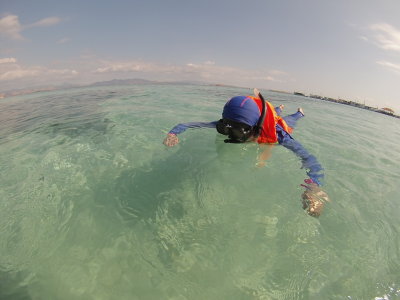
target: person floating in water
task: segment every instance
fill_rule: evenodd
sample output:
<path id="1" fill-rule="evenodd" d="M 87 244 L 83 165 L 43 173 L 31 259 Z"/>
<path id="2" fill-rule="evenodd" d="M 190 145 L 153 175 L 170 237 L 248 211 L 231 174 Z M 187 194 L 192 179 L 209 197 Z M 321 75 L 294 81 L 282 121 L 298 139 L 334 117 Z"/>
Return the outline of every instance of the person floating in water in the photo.
<path id="1" fill-rule="evenodd" d="M 228 136 L 224 143 L 235 143 L 256 142 L 260 144 L 272 145 L 277 143 L 292 151 L 301 159 L 303 166 L 307 171 L 308 178 L 300 185 L 306 188 L 302 195 L 303 209 L 306 209 L 308 214 L 312 216 L 317 217 L 321 214 L 326 201 L 330 201 L 327 194 L 320 189 L 321 183 L 323 176 L 323 169 L 316 157 L 312 155 L 297 141 L 292 136 L 293 129 L 300 118 L 304 117 L 304 111 L 300 107 L 296 113 L 281 118 L 281 114 L 284 107 L 283 104 L 275 108 L 267 100 L 266 102 L 256 88 L 254 91 L 255 96 L 238 96 L 234 97 L 227 102 L 223 108 L 222 117 L 219 121 L 207 122 L 194 122 L 179 124 L 171 129 L 164 140 L 164 145 L 171 147 L 179 143 L 179 139 L 177 135 L 182 133 L 189 128 L 215 128 L 221 134 Z M 270 147 L 267 147 L 261 157 L 261 163 L 270 156 Z"/>

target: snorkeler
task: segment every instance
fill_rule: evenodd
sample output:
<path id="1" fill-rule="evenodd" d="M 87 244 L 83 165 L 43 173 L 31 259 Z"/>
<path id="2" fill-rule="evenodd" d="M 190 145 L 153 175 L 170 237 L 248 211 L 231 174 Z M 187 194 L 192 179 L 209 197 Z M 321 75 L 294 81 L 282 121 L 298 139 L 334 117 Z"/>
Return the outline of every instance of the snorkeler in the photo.
<path id="1" fill-rule="evenodd" d="M 224 143 L 233 143 L 256 142 L 260 144 L 271 145 L 278 143 L 294 152 L 297 156 L 301 158 L 303 168 L 307 169 L 308 179 L 304 180 L 305 184 L 300 185 L 306 188 L 302 195 L 303 209 L 306 209 L 309 215 L 317 217 L 321 214 L 324 206 L 324 202 L 329 201 L 328 195 L 320 189 L 321 183 L 320 179 L 324 176 L 322 172 L 323 168 L 317 160 L 315 156 L 311 155 L 302 145 L 293 138 L 291 134 L 298 120 L 305 116 L 303 111 L 300 107 L 297 112 L 282 118 L 281 113 L 284 105 L 274 108 L 270 102 L 264 100 L 263 96 L 255 88 L 254 92 L 255 96 L 238 96 L 234 97 L 227 102 L 223 108 L 222 117 L 219 121 L 207 122 L 195 122 L 179 124 L 171 129 L 164 140 L 164 145 L 171 147 L 179 143 L 178 134 L 182 133 L 189 128 L 216 128 L 218 133 L 228 136 Z M 271 147 L 267 147 L 261 157 L 261 162 L 269 157 Z"/>

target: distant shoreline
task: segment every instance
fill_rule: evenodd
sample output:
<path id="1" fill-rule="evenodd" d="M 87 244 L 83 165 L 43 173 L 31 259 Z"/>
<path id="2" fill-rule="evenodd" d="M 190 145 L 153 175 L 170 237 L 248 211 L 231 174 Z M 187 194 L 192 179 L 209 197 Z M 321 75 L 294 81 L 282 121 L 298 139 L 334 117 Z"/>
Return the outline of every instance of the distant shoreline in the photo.
<path id="1" fill-rule="evenodd" d="M 299 92 L 295 92 L 292 94 L 299 96 L 315 99 L 325 101 L 342 104 L 360 108 L 379 113 L 387 115 L 392 117 L 399 118 L 400 118 L 400 116 L 395 114 L 394 115 L 394 111 L 388 108 L 385 109 L 383 108 L 372 107 L 364 104 L 352 101 L 341 99 L 336 99 L 328 97 L 318 96 L 320 95 L 315 95 L 309 94 L 311 95 L 307 96 L 304 94 Z"/>
<path id="2" fill-rule="evenodd" d="M 158 84 L 169 85 L 167 84 L 176 85 L 178 84 L 183 85 L 204 85 L 222 87 L 235 87 L 231 85 L 194 82 L 172 82 L 156 81 L 141 79 L 121 79 L 123 80 L 114 79 L 114 80 L 98 82 L 86 85 L 74 85 L 54 86 L 50 86 L 26 89 L 15 90 L 4 92 L 0 92 L 0 100 L 6 98 L 17 96 L 49 91 L 54 91 L 64 89 L 84 87 L 106 86 L 125 85 L 135 85 Z M 383 114 L 400 119 L 400 116 L 395 114 L 394 111 L 388 108 L 377 108 L 356 102 L 342 99 L 337 99 L 311 94 L 308 96 L 300 92 L 289 92 L 278 90 L 269 89 L 268 91 L 272 92 L 295 95 L 303 97 L 336 103 L 352 106 Z"/>

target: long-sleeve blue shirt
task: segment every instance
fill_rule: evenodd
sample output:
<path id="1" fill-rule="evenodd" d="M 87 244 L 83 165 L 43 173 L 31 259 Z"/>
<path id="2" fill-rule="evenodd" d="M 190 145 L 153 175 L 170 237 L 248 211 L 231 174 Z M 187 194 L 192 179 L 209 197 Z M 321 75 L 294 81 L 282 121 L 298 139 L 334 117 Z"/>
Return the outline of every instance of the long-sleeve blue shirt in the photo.
<path id="1" fill-rule="evenodd" d="M 295 153 L 302 161 L 302 167 L 306 169 L 307 174 L 313 181 L 319 185 L 322 185 L 321 180 L 324 176 L 322 167 L 315 156 L 311 154 L 297 141 L 278 124 L 277 123 L 276 127 L 278 142 L 281 145 Z M 217 120 L 212 122 L 195 122 L 185 123 L 179 124 L 172 128 L 169 133 L 177 135 L 184 132 L 189 128 L 216 128 Z"/>

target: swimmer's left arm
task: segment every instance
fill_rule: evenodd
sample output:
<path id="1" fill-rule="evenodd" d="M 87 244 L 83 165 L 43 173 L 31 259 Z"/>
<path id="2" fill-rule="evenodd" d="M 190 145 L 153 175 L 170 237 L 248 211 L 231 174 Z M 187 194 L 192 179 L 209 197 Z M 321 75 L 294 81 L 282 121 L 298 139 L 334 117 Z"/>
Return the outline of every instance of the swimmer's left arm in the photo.
<path id="1" fill-rule="evenodd" d="M 304 180 L 305 184 L 300 184 L 307 189 L 301 194 L 301 198 L 302 197 L 303 209 L 305 209 L 309 215 L 315 217 L 319 217 L 323 210 L 325 202 L 330 202 L 329 198 L 326 192 L 324 192 L 321 188 L 322 183 L 321 180 L 324 176 L 322 167 L 315 156 L 311 155 L 300 143 L 295 140 L 291 138 L 286 138 L 281 141 L 281 145 L 294 152 L 297 156 L 301 158 L 302 162 L 302 167 L 308 170 L 306 172 L 309 177 L 308 179 Z"/>
<path id="2" fill-rule="evenodd" d="M 302 168 L 305 168 L 307 174 L 313 182 L 320 186 L 322 184 L 321 180 L 324 176 L 322 167 L 315 156 L 309 153 L 299 142 L 294 139 L 290 137 L 291 138 L 286 138 L 280 141 L 281 145 L 295 153 L 301 159 L 302 163 Z"/>

